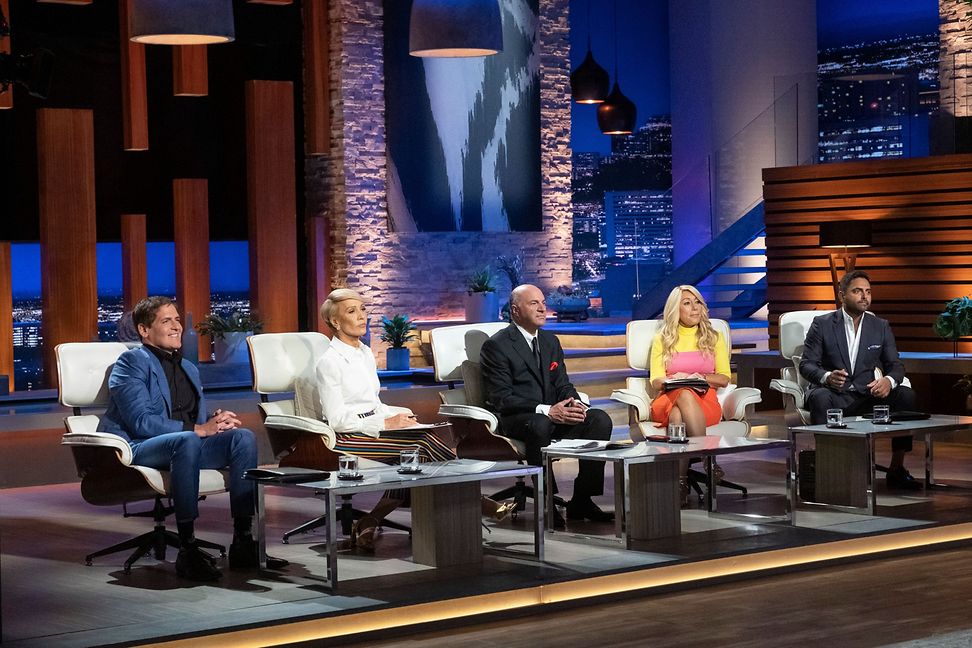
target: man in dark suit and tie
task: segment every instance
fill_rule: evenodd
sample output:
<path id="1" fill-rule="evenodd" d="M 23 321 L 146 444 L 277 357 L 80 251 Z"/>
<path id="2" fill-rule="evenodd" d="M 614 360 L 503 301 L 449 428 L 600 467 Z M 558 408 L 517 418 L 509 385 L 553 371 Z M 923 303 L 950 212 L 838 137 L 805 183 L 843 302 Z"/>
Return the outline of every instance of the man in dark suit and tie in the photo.
<path id="1" fill-rule="evenodd" d="M 910 387 L 902 385 L 904 370 L 889 323 L 867 311 L 871 303 L 871 287 L 868 274 L 857 269 L 844 275 L 840 283 L 841 309 L 815 318 L 806 337 L 800 368 L 801 375 L 808 380 L 807 402 L 813 425 L 825 424 L 827 409 L 842 409 L 846 416 L 855 416 L 871 412 L 875 404 L 887 404 L 892 411 L 915 409 L 915 394 Z M 887 483 L 891 488 L 918 489 L 920 485 L 903 466 L 904 455 L 912 449 L 912 437 L 892 438 L 892 457 L 887 476 Z"/>
<path id="2" fill-rule="evenodd" d="M 540 328 L 546 321 L 546 306 L 543 293 L 534 285 L 522 285 L 513 289 L 510 296 L 511 325 L 486 341 L 480 351 L 486 406 L 499 415 L 502 435 L 525 442 L 528 462 L 532 465 L 542 465 L 541 449 L 556 439 L 572 438 L 598 440 L 610 440 L 613 425 L 607 413 L 582 403 L 566 372 L 563 350 L 556 336 Z M 613 515 L 602 511 L 590 498 L 603 493 L 604 462 L 582 460 L 574 486 L 573 496 L 567 505 L 567 519 L 606 522 L 613 520 Z M 564 521 L 555 518 L 555 525 L 560 526 Z"/>

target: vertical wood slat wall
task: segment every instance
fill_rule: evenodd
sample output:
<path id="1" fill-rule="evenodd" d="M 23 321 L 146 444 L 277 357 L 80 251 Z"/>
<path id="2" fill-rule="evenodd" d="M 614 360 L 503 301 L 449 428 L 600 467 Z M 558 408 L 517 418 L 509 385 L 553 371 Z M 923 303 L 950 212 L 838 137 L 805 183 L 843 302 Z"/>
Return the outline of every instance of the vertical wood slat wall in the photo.
<path id="1" fill-rule="evenodd" d="M 121 67 L 122 118 L 123 124 L 123 145 L 125 150 L 147 150 L 149 145 L 145 54 L 145 45 L 130 40 L 130 16 L 132 0 L 119 0 L 119 39 Z"/>
<path id="2" fill-rule="evenodd" d="M 13 88 L 11 85 L 6 92 L 0 94 L 0 109 L 9 109 L 13 107 Z M 10 37 L 5 38 L 0 38 L 0 53 L 9 54 L 11 50 L 10 41 Z M 9 24 L 10 23 L 9 0 L 0 0 L 0 7 Z"/>
<path id="3" fill-rule="evenodd" d="M 173 79 L 173 94 L 177 96 L 208 96 L 208 54 L 206 45 L 182 45 L 172 47 Z"/>
<path id="4" fill-rule="evenodd" d="M 328 153 L 330 136 L 329 73 L 329 29 L 327 11 L 327 0 L 304 0 L 303 9 L 304 33 L 304 97 L 305 155 L 323 155 Z"/>
<path id="5" fill-rule="evenodd" d="M 10 391 L 14 391 L 14 370 L 12 280 L 11 244 L 7 242 L 0 242 L 0 375 L 8 376 L 8 386 Z"/>
<path id="6" fill-rule="evenodd" d="M 146 216 L 142 214 L 122 214 L 121 219 L 121 243 L 122 265 L 123 304 L 125 311 L 130 311 L 139 301 L 147 296 L 147 255 Z"/>
<path id="7" fill-rule="evenodd" d="M 55 346 L 63 342 L 90 341 L 97 339 L 98 305 L 96 267 L 96 224 L 94 139 L 93 112 L 89 110 L 44 108 L 37 111 L 38 180 L 43 311 L 42 321 L 45 369 L 48 385 L 56 388 L 57 380 Z"/>
<path id="8" fill-rule="evenodd" d="M 246 114 L 248 228 L 250 251 L 250 286 L 251 308 L 263 322 L 265 332 L 284 332 L 298 330 L 297 304 L 296 189 L 293 83 L 281 81 L 247 81 L 245 94 Z"/>
<path id="9" fill-rule="evenodd" d="M 950 352 L 953 344 L 936 336 L 930 327 L 948 300 L 972 293 L 972 154 L 842 163 L 763 170 L 766 232 L 767 290 L 771 347 L 778 348 L 778 320 L 781 313 L 796 310 L 833 310 L 834 304 L 827 250 L 819 246 L 819 224 L 844 220 L 872 220 L 872 247 L 858 250 L 857 268 L 869 272 L 873 286 L 873 312 L 891 322 L 900 350 Z M 972 341 L 960 342 L 960 352 L 972 352 Z"/>
<path id="10" fill-rule="evenodd" d="M 319 308 L 331 290 L 329 274 L 328 243 L 328 229 L 326 219 L 321 216 L 313 216 L 308 218 L 306 224 L 307 258 L 307 326 L 308 330 L 324 333 L 332 333 L 320 317 Z"/>
<path id="11" fill-rule="evenodd" d="M 192 325 L 196 325 L 210 312 L 211 304 L 209 237 L 208 182 L 204 179 L 174 179 L 173 184 L 173 213 L 176 280 L 176 291 L 178 306 L 184 324 L 188 325 L 188 315 L 192 314 Z M 210 360 L 211 339 L 207 336 L 199 336 L 198 359 Z"/>

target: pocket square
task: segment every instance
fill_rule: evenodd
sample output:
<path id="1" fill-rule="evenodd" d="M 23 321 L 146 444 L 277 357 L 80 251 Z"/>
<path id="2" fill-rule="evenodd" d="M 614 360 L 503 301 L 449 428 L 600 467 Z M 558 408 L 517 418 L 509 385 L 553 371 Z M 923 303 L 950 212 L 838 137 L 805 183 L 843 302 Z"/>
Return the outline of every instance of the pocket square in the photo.
<path id="1" fill-rule="evenodd" d="M 876 345 L 870 345 L 866 348 L 869 350 L 872 350 L 881 348 L 882 345 L 878 344 L 874 344 Z"/>
<path id="2" fill-rule="evenodd" d="M 553 361 L 550 363 L 549 370 L 553 371 L 557 369 L 559 365 L 557 361 Z"/>

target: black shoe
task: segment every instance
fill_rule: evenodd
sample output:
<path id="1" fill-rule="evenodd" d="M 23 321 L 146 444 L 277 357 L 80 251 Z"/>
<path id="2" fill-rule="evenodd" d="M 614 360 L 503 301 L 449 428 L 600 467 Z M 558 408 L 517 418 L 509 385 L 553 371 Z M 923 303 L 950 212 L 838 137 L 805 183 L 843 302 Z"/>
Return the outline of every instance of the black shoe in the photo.
<path id="1" fill-rule="evenodd" d="M 886 478 L 888 489 L 905 490 L 922 490 L 922 484 L 917 480 L 904 468 L 889 470 Z"/>
<path id="2" fill-rule="evenodd" d="M 563 516 L 555 506 L 554 513 L 552 523 L 552 527 L 556 530 L 562 530 L 566 529 L 566 522 Z"/>
<path id="3" fill-rule="evenodd" d="M 235 538 L 230 547 L 229 552 L 229 565 L 231 569 L 236 570 L 254 569 L 259 566 L 258 545 L 256 541 L 251 536 L 247 535 L 239 538 Z M 279 558 L 268 556 L 266 558 L 266 567 L 269 569 L 280 569 L 289 565 L 289 561 Z"/>
<path id="4" fill-rule="evenodd" d="M 602 511 L 590 498 L 574 498 L 567 503 L 566 512 L 568 520 L 581 520 L 586 519 L 595 522 L 605 523 L 609 522 L 613 522 L 615 517 L 613 513 Z"/>
<path id="5" fill-rule="evenodd" d="M 221 571 L 215 566 L 213 558 L 194 544 L 181 547 L 176 560 L 176 572 L 179 576 L 190 580 L 206 582 L 218 580 L 222 575 Z"/>

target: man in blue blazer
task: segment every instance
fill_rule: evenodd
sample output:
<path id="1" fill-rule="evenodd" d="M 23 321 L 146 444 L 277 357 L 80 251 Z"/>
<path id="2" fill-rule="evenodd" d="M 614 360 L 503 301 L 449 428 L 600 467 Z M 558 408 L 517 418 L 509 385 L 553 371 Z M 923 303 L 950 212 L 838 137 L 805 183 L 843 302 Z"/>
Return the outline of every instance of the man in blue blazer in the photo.
<path id="1" fill-rule="evenodd" d="M 252 568 L 258 565 L 257 545 L 250 533 L 255 500 L 253 482 L 243 479 L 243 471 L 257 466 L 257 450 L 253 433 L 244 427 L 233 412 L 220 410 L 208 415 L 197 368 L 181 356 L 183 326 L 174 303 L 166 297 L 150 297 L 138 303 L 133 310 L 133 320 L 142 341 L 141 347 L 131 349 L 120 356 L 109 375 L 110 402 L 99 426 L 100 431 L 114 433 L 126 439 L 131 446 L 134 464 L 170 471 L 170 488 L 181 545 L 176 564 L 177 575 L 193 580 L 210 581 L 222 576 L 211 557 L 196 546 L 193 523 L 198 515 L 199 473 L 200 469 L 229 469 L 229 486 L 234 533 L 229 555 L 230 568 Z"/>
<path id="2" fill-rule="evenodd" d="M 599 440 L 610 440 L 612 429 L 611 418 L 602 410 L 590 408 L 581 401 L 566 372 L 563 351 L 557 336 L 540 328 L 545 322 L 546 316 L 544 295 L 535 285 L 520 285 L 512 291 L 510 298 L 511 325 L 484 342 L 480 355 L 487 408 L 499 414 L 502 435 L 525 442 L 528 464 L 542 466 L 541 449 L 555 439 L 572 438 Z M 567 506 L 567 518 L 605 522 L 613 520 L 613 515 L 602 511 L 590 498 L 603 493 L 604 462 L 581 460 L 572 497 Z M 565 525 L 559 515 L 554 521 L 555 526 Z"/>
<path id="3" fill-rule="evenodd" d="M 825 424 L 827 409 L 842 409 L 846 416 L 855 416 L 871 412 L 875 404 L 887 404 L 892 411 L 915 409 L 915 394 L 910 387 L 902 385 L 905 369 L 900 359 L 889 323 L 867 311 L 871 303 L 871 287 L 868 273 L 856 270 L 844 275 L 840 283 L 841 309 L 815 318 L 807 334 L 799 372 L 808 380 L 807 402 L 813 424 Z M 887 476 L 888 485 L 893 488 L 918 489 L 920 485 L 903 466 L 904 455 L 912 449 L 912 437 L 892 438 L 892 457 Z"/>

